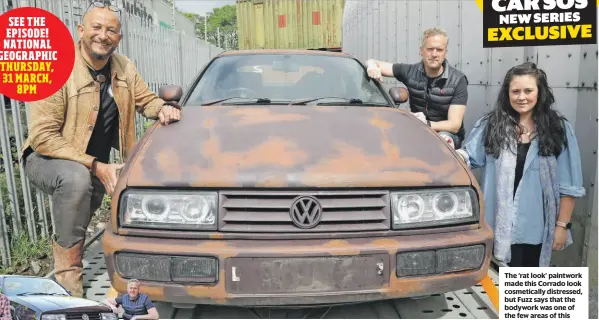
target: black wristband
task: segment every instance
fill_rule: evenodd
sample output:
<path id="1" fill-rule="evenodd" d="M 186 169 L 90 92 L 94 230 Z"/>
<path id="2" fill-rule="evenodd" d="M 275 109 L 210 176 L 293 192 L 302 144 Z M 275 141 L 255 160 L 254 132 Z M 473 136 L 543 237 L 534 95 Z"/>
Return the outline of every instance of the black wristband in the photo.
<path id="1" fill-rule="evenodd" d="M 430 120 L 427 119 L 427 124 L 430 128 L 431 127 L 431 123 Z"/>
<path id="2" fill-rule="evenodd" d="M 96 176 L 97 160 L 98 159 L 94 159 L 92 163 L 91 170 L 90 169 L 92 176 Z"/>

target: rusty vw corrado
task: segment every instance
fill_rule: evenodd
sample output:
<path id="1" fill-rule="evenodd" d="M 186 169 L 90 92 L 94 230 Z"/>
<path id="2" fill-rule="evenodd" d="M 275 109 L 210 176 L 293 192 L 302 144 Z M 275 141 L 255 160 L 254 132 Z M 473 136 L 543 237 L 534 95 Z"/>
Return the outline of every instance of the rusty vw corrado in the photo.
<path id="1" fill-rule="evenodd" d="M 115 291 L 125 292 L 128 278 L 140 279 L 142 290 L 154 300 L 176 303 L 257 306 L 322 305 L 420 296 L 451 291 L 475 285 L 486 275 L 490 262 L 493 232 L 484 219 L 481 192 L 474 175 L 436 133 L 398 105 L 407 98 L 401 88 L 386 89 L 368 77 L 364 65 L 348 54 L 317 51 L 259 50 L 221 53 L 207 64 L 185 94 L 176 86 L 161 87 L 160 94 L 167 101 L 178 101 L 184 111 L 182 121 L 163 128 L 157 123 L 150 127 L 132 152 L 122 172 L 112 200 L 112 218 L 102 238 L 109 278 Z"/>

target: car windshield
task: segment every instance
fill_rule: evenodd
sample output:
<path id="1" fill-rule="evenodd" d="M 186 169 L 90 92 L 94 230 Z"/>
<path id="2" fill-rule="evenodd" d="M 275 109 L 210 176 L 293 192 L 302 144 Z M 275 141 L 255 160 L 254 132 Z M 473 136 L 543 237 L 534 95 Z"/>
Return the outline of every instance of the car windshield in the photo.
<path id="1" fill-rule="evenodd" d="M 2 280 L 4 294 L 8 296 L 27 295 L 69 295 L 67 291 L 53 280 L 45 278 L 31 277 L 7 277 Z"/>
<path id="2" fill-rule="evenodd" d="M 224 98 L 226 103 L 288 103 L 295 102 L 299 104 L 308 103 L 348 103 L 389 105 L 389 101 L 385 97 L 383 93 L 367 75 L 366 71 L 356 60 L 346 57 L 311 54 L 250 54 L 219 57 L 208 68 L 192 91 L 186 104 L 193 105 L 199 105 Z"/>

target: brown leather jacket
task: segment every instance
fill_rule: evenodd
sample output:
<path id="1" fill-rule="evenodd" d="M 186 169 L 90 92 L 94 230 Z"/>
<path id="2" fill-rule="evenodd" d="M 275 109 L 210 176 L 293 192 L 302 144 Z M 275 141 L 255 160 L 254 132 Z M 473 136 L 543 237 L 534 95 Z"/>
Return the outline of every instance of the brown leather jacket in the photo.
<path id="1" fill-rule="evenodd" d="M 97 117 L 100 103 L 100 84 L 91 77 L 86 64 L 81 55 L 81 45 L 79 42 L 76 46 L 76 57 L 73 71 L 65 85 L 53 95 L 43 100 L 29 103 L 30 112 L 29 135 L 22 148 L 21 157 L 28 147 L 41 154 L 50 157 L 76 161 L 90 168 L 95 157 L 85 154 Z M 119 112 L 119 133 L 113 144 L 114 148 L 120 151 L 121 159 L 126 160 L 135 143 L 135 111 L 140 112 L 144 117 L 154 120 L 158 119 L 159 112 L 165 102 L 150 90 L 138 72 L 134 64 L 126 57 L 115 52 L 112 56 L 111 66 L 112 90 Z"/>

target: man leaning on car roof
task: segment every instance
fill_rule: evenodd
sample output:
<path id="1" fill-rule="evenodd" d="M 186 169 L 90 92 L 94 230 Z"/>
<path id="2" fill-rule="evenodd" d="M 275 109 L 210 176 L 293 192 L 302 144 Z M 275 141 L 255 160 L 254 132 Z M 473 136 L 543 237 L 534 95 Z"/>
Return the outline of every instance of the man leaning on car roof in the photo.
<path id="1" fill-rule="evenodd" d="M 465 136 L 464 117 L 468 99 L 468 79 L 464 73 L 450 65 L 446 58 L 449 38 L 446 32 L 439 28 L 430 28 L 423 31 L 420 49 L 421 61 L 413 64 L 403 63 L 392 63 L 370 59 L 366 63 L 368 68 L 367 72 L 370 77 L 379 80 L 383 77 L 392 77 L 405 84 L 409 92 L 410 102 L 410 109 L 415 116 L 442 136 L 450 137 L 456 148 L 460 148 Z"/>
<path id="2" fill-rule="evenodd" d="M 181 110 L 168 105 L 150 90 L 137 71 L 135 66 L 127 57 L 114 52 L 122 38 L 120 12 L 117 7 L 94 1 L 88 8 L 78 29 L 80 39 L 76 46 L 76 60 L 71 76 L 63 87 L 49 98 L 31 103 L 29 136 L 22 149 L 21 157 L 27 176 L 33 185 L 52 196 L 56 233 L 52 239 L 56 280 L 75 296 L 83 297 L 82 276 L 82 259 L 85 234 L 93 213 L 100 206 L 106 191 L 111 196 L 117 181 L 117 171 L 124 165 L 108 164 L 111 147 L 119 150 L 123 160 L 127 158 L 135 143 L 135 111 L 152 120 L 160 119 L 162 126 L 181 119 Z"/>

